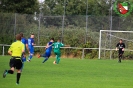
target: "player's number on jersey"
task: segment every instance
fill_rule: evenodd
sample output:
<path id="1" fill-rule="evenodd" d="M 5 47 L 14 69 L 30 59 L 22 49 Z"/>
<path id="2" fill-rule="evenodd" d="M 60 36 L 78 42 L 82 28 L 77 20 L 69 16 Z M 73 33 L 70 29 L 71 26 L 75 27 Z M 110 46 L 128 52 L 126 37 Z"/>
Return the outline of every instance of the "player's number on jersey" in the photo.
<path id="1" fill-rule="evenodd" d="M 55 48 L 58 48 L 58 44 L 57 45 L 56 43 Z"/>
<path id="2" fill-rule="evenodd" d="M 31 40 L 28 39 L 28 45 L 31 45 Z"/>

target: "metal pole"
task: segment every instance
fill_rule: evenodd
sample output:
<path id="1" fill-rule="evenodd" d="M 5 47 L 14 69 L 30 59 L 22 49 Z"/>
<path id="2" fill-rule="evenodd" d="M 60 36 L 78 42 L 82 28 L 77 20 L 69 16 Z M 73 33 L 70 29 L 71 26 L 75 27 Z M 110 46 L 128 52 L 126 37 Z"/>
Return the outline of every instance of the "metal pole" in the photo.
<path id="1" fill-rule="evenodd" d="M 102 58 L 101 57 L 101 32 L 103 31 L 100 30 L 99 42 L 99 55 L 98 59 Z"/>
<path id="2" fill-rule="evenodd" d="M 87 4 L 86 9 L 86 27 L 85 40 L 85 44 L 87 41 L 87 35 L 88 23 L 88 0 L 86 0 Z"/>
<path id="3" fill-rule="evenodd" d="M 111 5 L 110 10 L 110 60 L 112 57 L 112 49 L 111 51 L 112 46 L 111 45 L 112 43 L 111 38 L 112 40 L 111 36 L 112 24 L 112 7 L 113 9 L 112 4 L 112 0 L 110 2 Z"/>
<path id="4" fill-rule="evenodd" d="M 16 14 L 15 12 L 15 16 L 14 27 L 14 37 L 16 34 Z"/>
<path id="5" fill-rule="evenodd" d="M 3 44 L 3 54 L 2 54 L 4 57 L 5 48 Z"/>
<path id="6" fill-rule="evenodd" d="M 62 23 L 62 33 L 61 38 L 61 42 L 63 42 L 63 38 L 64 30 L 64 26 L 65 14 L 66 2 L 66 0 L 64 0 L 64 11 Z"/>
<path id="7" fill-rule="evenodd" d="M 40 43 L 40 26 L 41 22 L 42 10 L 42 0 L 41 1 L 40 6 L 39 10 L 40 10 L 39 16 L 39 20 L 37 21 L 39 21 L 38 34 L 38 46 Z"/>
<path id="8" fill-rule="evenodd" d="M 82 59 L 84 59 L 84 47 L 82 50 Z"/>
<path id="9" fill-rule="evenodd" d="M 39 23 L 38 26 L 39 24 L 38 31 L 38 45 L 41 43 L 39 42 L 40 40 L 40 35 L 39 37 L 40 33 L 40 17 L 41 19 L 40 14 L 39 12 L 39 21 L 38 19 Z"/>

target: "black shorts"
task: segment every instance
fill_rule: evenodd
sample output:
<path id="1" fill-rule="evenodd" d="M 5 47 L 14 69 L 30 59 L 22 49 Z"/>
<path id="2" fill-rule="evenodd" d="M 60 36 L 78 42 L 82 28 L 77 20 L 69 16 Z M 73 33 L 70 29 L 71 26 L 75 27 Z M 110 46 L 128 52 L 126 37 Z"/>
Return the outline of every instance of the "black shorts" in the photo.
<path id="1" fill-rule="evenodd" d="M 124 51 L 120 50 L 119 51 L 119 55 L 123 55 Z"/>
<path id="2" fill-rule="evenodd" d="M 21 69 L 22 67 L 22 63 L 21 59 L 17 59 L 14 57 L 13 56 L 10 60 L 9 64 L 11 68 L 13 67 L 17 69 Z"/>

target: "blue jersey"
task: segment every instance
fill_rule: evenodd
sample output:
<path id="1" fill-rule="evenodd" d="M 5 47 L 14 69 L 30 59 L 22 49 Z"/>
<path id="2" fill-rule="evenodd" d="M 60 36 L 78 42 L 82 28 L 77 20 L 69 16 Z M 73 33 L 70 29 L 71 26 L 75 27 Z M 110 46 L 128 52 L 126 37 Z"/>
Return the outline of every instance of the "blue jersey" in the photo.
<path id="1" fill-rule="evenodd" d="M 31 44 L 34 43 L 34 39 L 33 38 L 29 38 L 28 41 L 28 47 L 31 54 L 35 53 L 34 52 L 34 46 Z"/>
<path id="2" fill-rule="evenodd" d="M 45 52 L 46 53 L 42 55 L 45 57 L 50 57 L 52 49 L 52 46 L 49 45 L 52 45 L 53 42 L 48 42 L 48 45 L 51 46 L 47 48 Z"/>
<path id="3" fill-rule="evenodd" d="M 28 44 L 26 38 L 22 38 L 21 41 L 24 45 Z"/>
<path id="4" fill-rule="evenodd" d="M 34 46 L 31 44 L 34 43 L 34 39 L 33 38 L 29 38 L 28 41 L 28 45 L 29 49 L 34 49 Z"/>
<path id="5" fill-rule="evenodd" d="M 27 40 L 25 39 L 27 38 L 22 38 L 21 41 L 24 45 L 25 47 L 25 51 L 26 49 L 26 44 L 28 44 Z"/>
<path id="6" fill-rule="evenodd" d="M 48 42 L 48 45 L 51 46 L 47 48 L 46 51 L 47 52 L 51 53 L 52 49 L 52 46 L 49 45 L 52 45 L 53 42 Z"/>

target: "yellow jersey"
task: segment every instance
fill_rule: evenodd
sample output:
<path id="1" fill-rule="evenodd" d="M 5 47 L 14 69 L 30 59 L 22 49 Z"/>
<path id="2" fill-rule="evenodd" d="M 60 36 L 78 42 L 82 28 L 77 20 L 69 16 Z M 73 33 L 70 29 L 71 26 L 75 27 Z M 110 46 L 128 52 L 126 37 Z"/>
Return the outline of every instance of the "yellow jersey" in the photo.
<path id="1" fill-rule="evenodd" d="M 12 43 L 8 51 L 11 51 L 12 52 L 12 56 L 17 57 L 21 57 L 21 56 L 23 52 L 21 51 L 24 51 L 25 48 L 23 43 L 21 41 L 17 41 L 13 43 Z"/>

